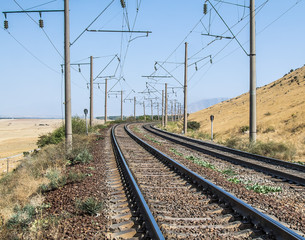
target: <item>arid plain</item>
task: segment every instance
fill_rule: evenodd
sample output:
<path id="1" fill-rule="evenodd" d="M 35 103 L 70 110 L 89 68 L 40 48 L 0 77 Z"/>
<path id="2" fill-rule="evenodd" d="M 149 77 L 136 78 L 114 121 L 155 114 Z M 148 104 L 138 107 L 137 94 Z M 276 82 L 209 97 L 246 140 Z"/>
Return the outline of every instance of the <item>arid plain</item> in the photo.
<path id="1" fill-rule="evenodd" d="M 0 158 L 8 157 L 15 155 L 37 148 L 36 143 L 40 135 L 47 134 L 45 133 L 51 132 L 58 127 L 63 123 L 63 119 L 0 119 Z"/>

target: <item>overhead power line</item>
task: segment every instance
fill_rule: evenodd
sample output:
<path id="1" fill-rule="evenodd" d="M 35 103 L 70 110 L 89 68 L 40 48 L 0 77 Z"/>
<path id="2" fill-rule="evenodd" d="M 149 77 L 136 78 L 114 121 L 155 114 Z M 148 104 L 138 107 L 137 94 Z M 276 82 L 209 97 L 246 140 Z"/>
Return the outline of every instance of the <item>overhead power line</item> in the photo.
<path id="1" fill-rule="evenodd" d="M 17 42 L 20 46 L 34 58 L 38 61 L 43 65 L 52 71 L 59 74 L 61 73 L 57 71 L 44 62 L 35 55 L 24 45 L 11 34 L 8 30 L 1 27 L 4 30 Z"/>
<path id="2" fill-rule="evenodd" d="M 40 26 L 43 32 L 54 49 L 62 59 L 64 59 L 63 56 L 52 41 L 50 37 L 47 33 L 41 26 L 41 22 L 37 22 L 31 17 L 29 13 L 32 12 L 37 12 L 41 14 L 41 12 L 63 12 L 63 10 L 38 10 L 34 11 L 26 10 L 15 0 L 13 0 L 16 4 L 22 11 L 23 13 L 27 13 L 26 14 L 36 25 Z M 16 13 L 19 11 L 12 11 L 10 12 L 5 12 L 8 13 Z"/>
<path id="3" fill-rule="evenodd" d="M 114 1 L 115 0 L 113 0 L 104 8 L 106 9 L 102 10 L 103 11 L 99 14 L 98 15 L 83 31 L 81 33 L 70 45 L 71 46 L 87 31 L 90 26 L 91 28 L 91 26 L 104 12 L 111 6 Z"/>

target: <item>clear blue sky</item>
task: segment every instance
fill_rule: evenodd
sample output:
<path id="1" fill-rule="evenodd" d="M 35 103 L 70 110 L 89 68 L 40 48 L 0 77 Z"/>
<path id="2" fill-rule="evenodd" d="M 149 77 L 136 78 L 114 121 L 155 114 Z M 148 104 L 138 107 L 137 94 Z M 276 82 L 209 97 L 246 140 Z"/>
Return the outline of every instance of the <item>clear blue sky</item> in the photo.
<path id="1" fill-rule="evenodd" d="M 139 101 L 143 101 L 143 94 L 139 93 L 145 90 L 147 80 L 160 92 L 164 86 L 164 79 L 157 82 L 140 76 L 153 74 L 155 61 L 159 61 L 163 68 L 158 65 L 156 75 L 165 75 L 167 70 L 175 77 L 166 79 L 169 86 L 176 87 L 181 86 L 177 81 L 183 82 L 183 70 L 184 52 L 184 42 L 188 42 L 189 64 L 199 61 L 195 70 L 195 64 L 189 66 L 189 103 L 205 99 L 219 97 L 233 97 L 249 91 L 249 58 L 235 40 L 221 39 L 208 44 L 216 38 L 200 35 L 208 31 L 213 35 L 232 36 L 214 11 L 203 16 L 203 1 L 127 0 L 125 10 L 123 10 L 119 0 L 114 0 L 110 6 L 89 29 L 126 30 L 130 29 L 153 31 L 148 37 L 139 34 L 103 33 L 85 32 L 71 47 L 71 63 L 89 63 L 89 56 L 94 56 L 94 77 L 98 74 L 116 54 L 121 58 L 120 65 L 116 57 L 102 75 L 113 75 L 117 66 L 116 78 L 124 77 L 113 87 L 117 80 L 109 80 L 109 88 L 113 91 L 108 99 L 109 106 L 108 115 L 120 115 L 120 94 L 116 95 L 116 91 L 124 90 L 124 98 L 133 90 L 128 99 L 136 96 Z M 63 13 L 42 13 L 45 27 L 41 30 L 34 21 L 39 22 L 39 13 L 31 13 L 31 18 L 25 14 L 8 14 L 9 31 L 3 29 L 4 14 L 1 15 L 0 46 L 1 85 L 0 96 L 0 116 L 61 117 L 64 110 L 63 79 L 60 66 L 63 62 L 63 19 Z M 281 77 L 290 70 L 303 66 L 305 53 L 304 31 L 305 15 L 305 0 L 256 0 L 257 13 L 256 20 L 257 44 L 257 86 L 263 86 Z M 82 1 L 70 0 L 71 43 L 75 40 L 81 33 L 111 1 L 92 0 Z M 237 37 L 245 50 L 249 53 L 249 9 L 210 0 Z M 72 70 L 72 114 L 83 116 L 83 108 L 89 108 L 89 91 L 86 86 L 89 79 L 89 66 L 81 66 L 81 75 L 76 65 Z M 8 0 L 0 2 L 1 11 L 21 10 L 17 3 L 24 9 L 63 9 L 63 0 Z M 104 84 L 94 87 L 94 116 L 104 116 Z M 124 105 L 124 115 L 133 115 L 133 102 L 126 101 Z M 170 98 L 182 102 L 182 90 L 177 88 L 173 94 L 171 89 Z M 225 0 L 228 2 L 248 6 L 249 0 Z M 137 105 L 137 114 L 142 114 L 144 107 Z M 209 58 L 198 61 L 211 54 L 213 64 L 209 63 Z M 146 110 L 150 115 L 150 104 L 147 99 Z M 48 4 L 35 8 L 31 8 L 44 3 Z M 104 81 L 96 78 L 95 83 Z M 152 93 L 148 98 L 157 97 Z M 172 63 L 161 64 L 165 60 Z M 212 9 L 209 3 L 208 11 Z"/>

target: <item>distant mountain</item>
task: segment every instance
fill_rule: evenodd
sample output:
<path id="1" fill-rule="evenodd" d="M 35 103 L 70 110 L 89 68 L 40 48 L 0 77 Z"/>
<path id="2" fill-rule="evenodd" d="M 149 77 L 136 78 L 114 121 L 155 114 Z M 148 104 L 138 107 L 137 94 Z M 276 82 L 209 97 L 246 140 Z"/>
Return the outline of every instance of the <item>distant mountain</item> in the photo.
<path id="1" fill-rule="evenodd" d="M 209 107 L 216 104 L 221 102 L 224 101 L 228 100 L 228 98 L 225 98 L 223 97 L 221 98 L 203 99 L 203 100 L 189 104 L 188 107 L 188 111 L 189 113 L 193 113 Z"/>

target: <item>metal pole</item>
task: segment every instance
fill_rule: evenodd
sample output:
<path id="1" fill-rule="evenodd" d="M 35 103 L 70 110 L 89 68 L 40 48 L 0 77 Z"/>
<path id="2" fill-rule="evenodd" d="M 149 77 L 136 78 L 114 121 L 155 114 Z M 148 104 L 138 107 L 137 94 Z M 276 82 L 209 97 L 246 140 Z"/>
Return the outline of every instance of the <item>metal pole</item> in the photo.
<path id="1" fill-rule="evenodd" d="M 180 103 L 180 121 L 182 118 L 182 103 Z"/>
<path id="2" fill-rule="evenodd" d="M 88 135 L 88 125 L 87 118 L 87 114 L 85 114 L 85 118 L 86 128 L 86 135 Z"/>
<path id="3" fill-rule="evenodd" d="M 93 58 L 94 57 L 90 56 L 90 127 L 92 127 L 93 123 Z"/>
<path id="4" fill-rule="evenodd" d="M 64 50 L 65 70 L 65 129 L 66 147 L 69 153 L 72 149 L 72 127 L 71 106 L 71 88 L 70 67 L 70 33 L 69 12 L 69 0 L 64 0 L 64 46 L 65 52 Z"/>
<path id="5" fill-rule="evenodd" d="M 185 59 L 184 66 L 185 64 L 184 69 L 184 122 L 183 126 L 184 134 L 187 134 L 187 42 L 185 42 Z"/>
<path id="6" fill-rule="evenodd" d="M 250 141 L 255 143 L 256 139 L 256 50 L 255 29 L 255 0 L 251 0 L 250 3 Z"/>
<path id="7" fill-rule="evenodd" d="M 167 83 L 165 83 L 165 117 L 164 126 L 167 127 L 167 123 L 168 119 L 167 120 L 168 116 L 167 112 L 168 108 L 168 104 L 167 91 Z"/>
<path id="8" fill-rule="evenodd" d="M 144 117 L 144 121 L 146 121 L 145 107 L 145 102 L 143 100 L 143 105 Z"/>
<path id="9" fill-rule="evenodd" d="M 213 141 L 213 121 L 211 121 L 211 141 Z"/>
<path id="10" fill-rule="evenodd" d="M 153 122 L 153 103 L 151 99 L 151 119 Z"/>
<path id="11" fill-rule="evenodd" d="M 164 116 L 164 90 L 162 90 L 162 126 L 163 128 L 165 123 L 164 122 L 165 119 Z"/>
<path id="12" fill-rule="evenodd" d="M 121 119 L 123 122 L 123 91 L 121 91 Z"/>
<path id="13" fill-rule="evenodd" d="M 157 104 L 157 119 L 159 122 L 159 101 Z"/>
<path id="14" fill-rule="evenodd" d="M 171 103 L 171 121 L 173 121 L 173 101 L 169 102 Z"/>
<path id="15" fill-rule="evenodd" d="M 105 80 L 105 113 L 104 120 L 106 124 L 107 121 L 107 77 Z"/>
<path id="16" fill-rule="evenodd" d="M 134 97 L 134 120 L 136 120 L 136 97 Z"/>
<path id="17" fill-rule="evenodd" d="M 174 121 L 178 120 L 176 119 L 177 113 L 177 105 L 176 107 L 177 103 L 175 99 L 174 108 Z"/>

